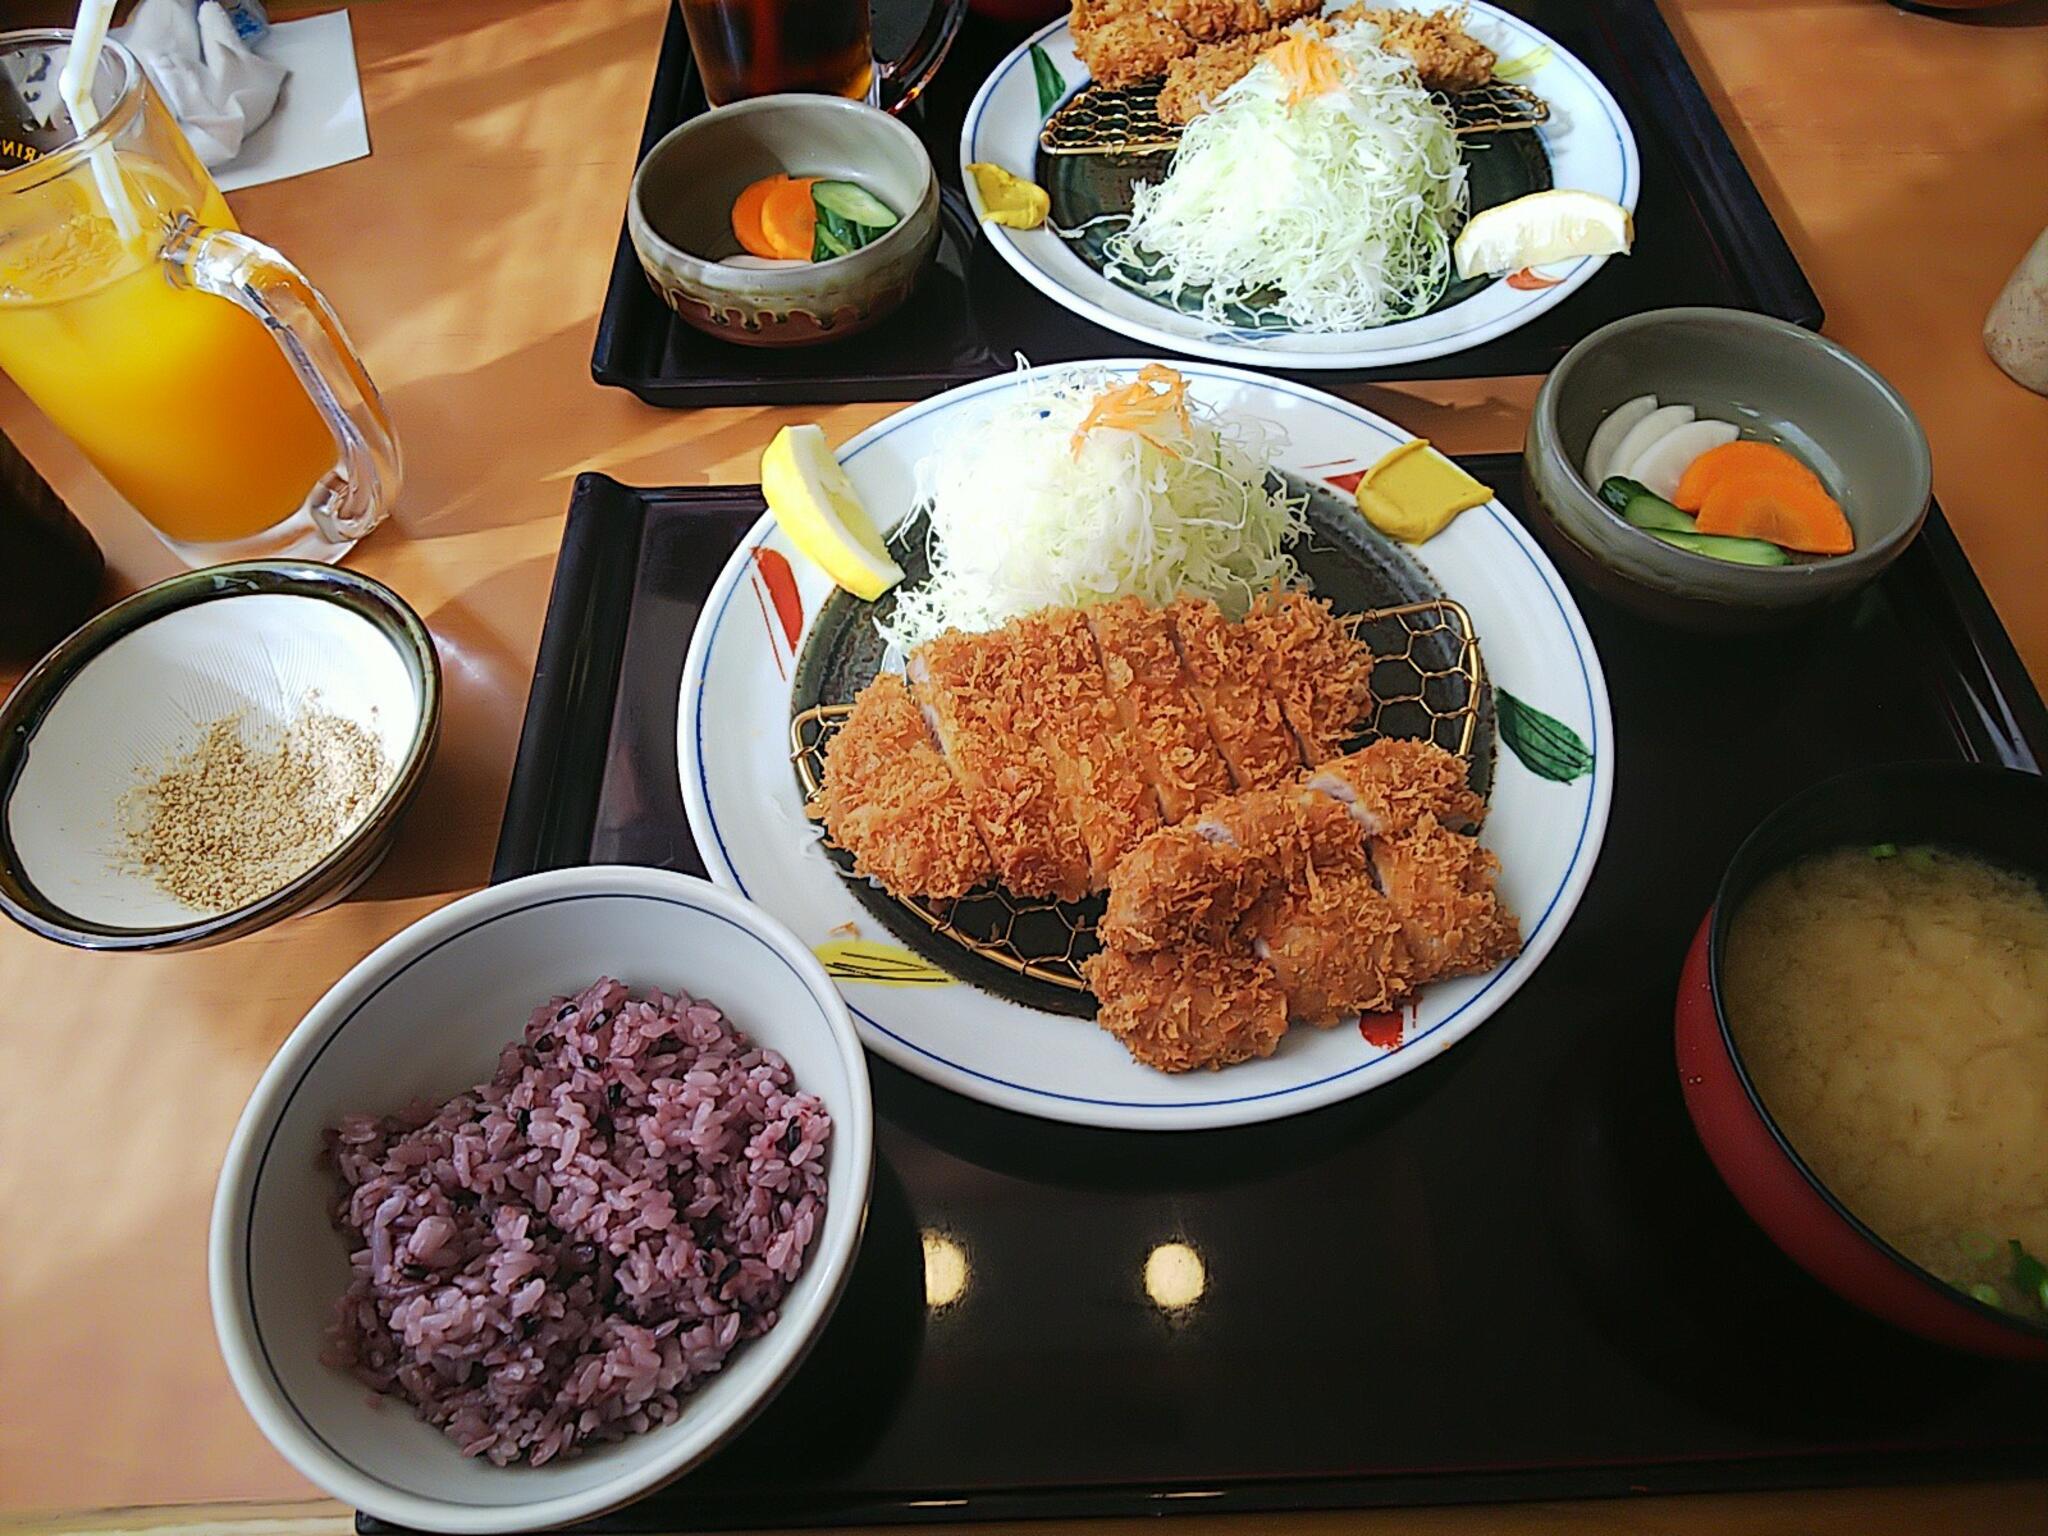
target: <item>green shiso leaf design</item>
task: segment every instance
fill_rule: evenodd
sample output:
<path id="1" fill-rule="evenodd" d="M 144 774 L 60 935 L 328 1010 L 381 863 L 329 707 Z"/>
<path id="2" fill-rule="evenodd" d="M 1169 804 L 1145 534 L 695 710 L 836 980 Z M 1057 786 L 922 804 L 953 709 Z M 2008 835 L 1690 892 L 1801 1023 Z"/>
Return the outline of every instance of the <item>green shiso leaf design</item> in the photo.
<path id="1" fill-rule="evenodd" d="M 1031 54 L 1039 108 L 1042 117 L 1049 115 L 1065 94 L 1066 83 L 1041 44 L 1033 44 Z"/>
<path id="2" fill-rule="evenodd" d="M 1568 784 L 1590 771 L 1594 760 L 1590 749 L 1570 727 L 1524 702 L 1504 688 L 1495 687 L 1500 736 L 1524 767 L 1541 778 Z"/>

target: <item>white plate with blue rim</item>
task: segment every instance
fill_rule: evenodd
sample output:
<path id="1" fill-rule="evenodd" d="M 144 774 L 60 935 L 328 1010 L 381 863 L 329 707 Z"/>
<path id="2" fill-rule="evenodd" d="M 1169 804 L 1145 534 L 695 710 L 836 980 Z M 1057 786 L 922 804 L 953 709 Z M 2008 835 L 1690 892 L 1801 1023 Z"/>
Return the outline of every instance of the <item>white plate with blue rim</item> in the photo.
<path id="1" fill-rule="evenodd" d="M 1118 280 L 1100 250 L 1100 235 L 1058 230 L 1064 201 L 1056 195 L 1053 218 L 1035 230 L 1016 230 L 985 222 L 980 226 L 998 254 L 1030 284 L 1065 309 L 1128 338 L 1213 360 L 1289 370 L 1375 368 L 1436 358 L 1479 346 L 1520 328 L 1585 286 L 1609 257 L 1574 258 L 1488 281 L 1454 283 L 1434 310 L 1367 330 L 1310 333 L 1270 323 L 1223 326 Z M 1634 136 L 1617 102 L 1587 66 L 1537 27 L 1482 0 L 1468 0 L 1467 30 L 1497 53 L 1496 76 L 1533 90 L 1549 107 L 1548 119 L 1536 130 L 1497 135 L 1483 152 L 1468 141 L 1466 159 L 1476 206 L 1548 185 L 1597 193 L 1635 212 L 1642 169 Z M 1092 80 L 1078 56 L 1066 17 L 1028 38 L 993 71 L 972 101 L 963 126 L 959 155 L 968 198 L 978 220 L 986 211 L 967 165 L 988 162 L 1033 180 L 1048 172 L 1038 141 L 1045 118 Z M 1479 161 L 1483 154 L 1517 161 L 1513 171 L 1495 175 Z M 1091 208 L 1121 195 L 1106 186 L 1080 194 Z M 1083 169 L 1074 173 L 1088 178 L 1109 173 Z M 1533 135 L 1533 145 L 1505 142 Z"/>
<path id="2" fill-rule="evenodd" d="M 1144 1130 L 1213 1128 L 1281 1118 L 1361 1095 L 1437 1056 L 1497 1012 L 1540 965 L 1568 923 L 1591 877 L 1606 827 L 1613 782 L 1613 725 L 1596 648 L 1561 578 L 1524 528 L 1496 500 L 1464 514 L 1413 555 L 1378 538 L 1351 512 L 1351 540 L 1463 605 L 1478 637 L 1491 698 L 1480 755 L 1491 761 L 1490 813 L 1482 839 L 1502 860 L 1501 891 L 1522 921 L 1523 952 L 1490 974 L 1432 983 L 1396 1017 L 1289 1031 L 1275 1055 L 1217 1071 L 1168 1076 L 1139 1065 L 1087 1016 L 1087 999 L 992 980 L 951 943 L 886 917 L 879 893 L 840 870 L 806 813 L 790 747 L 791 717 L 818 693 L 815 640 L 835 626 L 845 630 L 847 598 L 764 516 L 747 535 L 710 592 L 684 664 L 678 715 L 678 775 L 693 834 L 712 879 L 765 907 L 812 947 L 841 986 L 867 1048 L 917 1076 L 977 1100 L 1056 1121 Z M 1342 507 L 1356 475 L 1411 434 L 1359 406 L 1298 384 L 1203 362 L 1184 367 L 1193 399 L 1221 413 L 1261 418 L 1285 434 L 1275 468 Z M 837 454 L 885 534 L 915 514 L 915 466 L 958 432 L 971 432 L 1024 376 L 1012 373 L 963 386 L 901 410 L 850 440 Z M 1124 359 L 1085 366 L 1129 378 L 1145 364 Z"/>

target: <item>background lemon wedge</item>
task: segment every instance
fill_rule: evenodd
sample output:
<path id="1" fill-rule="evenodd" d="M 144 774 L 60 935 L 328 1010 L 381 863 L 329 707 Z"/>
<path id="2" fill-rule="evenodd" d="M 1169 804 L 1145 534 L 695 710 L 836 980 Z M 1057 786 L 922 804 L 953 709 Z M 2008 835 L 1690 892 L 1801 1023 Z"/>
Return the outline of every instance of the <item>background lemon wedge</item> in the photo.
<path id="1" fill-rule="evenodd" d="M 903 579 L 904 573 L 887 551 L 882 538 L 844 470 L 834 456 L 819 425 L 805 424 L 781 429 L 763 452 L 760 468 L 762 493 L 779 526 L 800 552 L 823 569 L 836 584 L 857 597 L 872 601 Z"/>
<path id="2" fill-rule="evenodd" d="M 1458 278 L 1506 275 L 1526 268 L 1577 257 L 1629 253 L 1633 237 L 1632 217 L 1626 208 L 1598 194 L 1572 189 L 1553 189 L 1530 194 L 1484 210 L 1469 220 L 1452 248 Z"/>

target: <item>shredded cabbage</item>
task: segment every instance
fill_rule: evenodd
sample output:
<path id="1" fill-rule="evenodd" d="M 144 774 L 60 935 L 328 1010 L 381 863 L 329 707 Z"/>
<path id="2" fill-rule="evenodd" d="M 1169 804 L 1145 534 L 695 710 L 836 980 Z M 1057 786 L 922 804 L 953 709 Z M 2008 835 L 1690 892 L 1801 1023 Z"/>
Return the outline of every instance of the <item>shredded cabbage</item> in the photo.
<path id="1" fill-rule="evenodd" d="M 1048 606 L 1083 607 L 1133 593 L 1158 606 L 1185 592 L 1211 597 L 1235 619 L 1262 590 L 1295 580 L 1298 568 L 1284 547 L 1306 529 L 1305 496 L 1290 495 L 1272 474 L 1273 457 L 1286 438 L 1278 427 L 1255 419 L 1223 416 L 1189 400 L 1185 414 L 1145 419 L 1140 430 L 1100 425 L 1075 436 L 1101 395 L 1128 382 L 1101 369 L 1028 372 L 973 428 L 960 432 L 916 466 L 916 494 L 927 509 L 929 579 L 899 594 L 892 620 L 877 624 L 883 639 L 906 653 L 948 629 L 983 632 Z"/>
<path id="2" fill-rule="evenodd" d="M 1409 61 L 1379 48 L 1379 28 L 1361 23 L 1338 31 L 1326 44 L 1344 64 L 1343 80 L 1334 88 L 1290 107 L 1291 83 L 1268 54 L 1187 127 L 1165 179 L 1136 187 L 1130 223 L 1106 243 L 1109 256 L 1132 287 L 1176 303 L 1195 293 L 1204 318 L 1216 325 L 1242 325 L 1247 303 L 1305 332 L 1355 330 L 1415 317 L 1435 303 L 1450 281 L 1452 234 L 1467 210 L 1466 173 L 1452 126 L 1441 107 L 1420 87 Z"/>

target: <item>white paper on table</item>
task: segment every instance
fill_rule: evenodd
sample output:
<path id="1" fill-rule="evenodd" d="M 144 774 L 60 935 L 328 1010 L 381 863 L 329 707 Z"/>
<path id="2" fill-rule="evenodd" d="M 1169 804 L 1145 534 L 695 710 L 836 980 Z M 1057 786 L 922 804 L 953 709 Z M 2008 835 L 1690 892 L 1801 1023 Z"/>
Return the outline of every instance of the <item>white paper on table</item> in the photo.
<path id="1" fill-rule="evenodd" d="M 269 120 L 248 136 L 236 158 L 212 171 L 213 181 L 225 192 L 273 182 L 368 156 L 370 147 L 348 11 L 340 10 L 323 15 L 273 24 L 254 51 L 290 70 L 277 106 Z"/>

